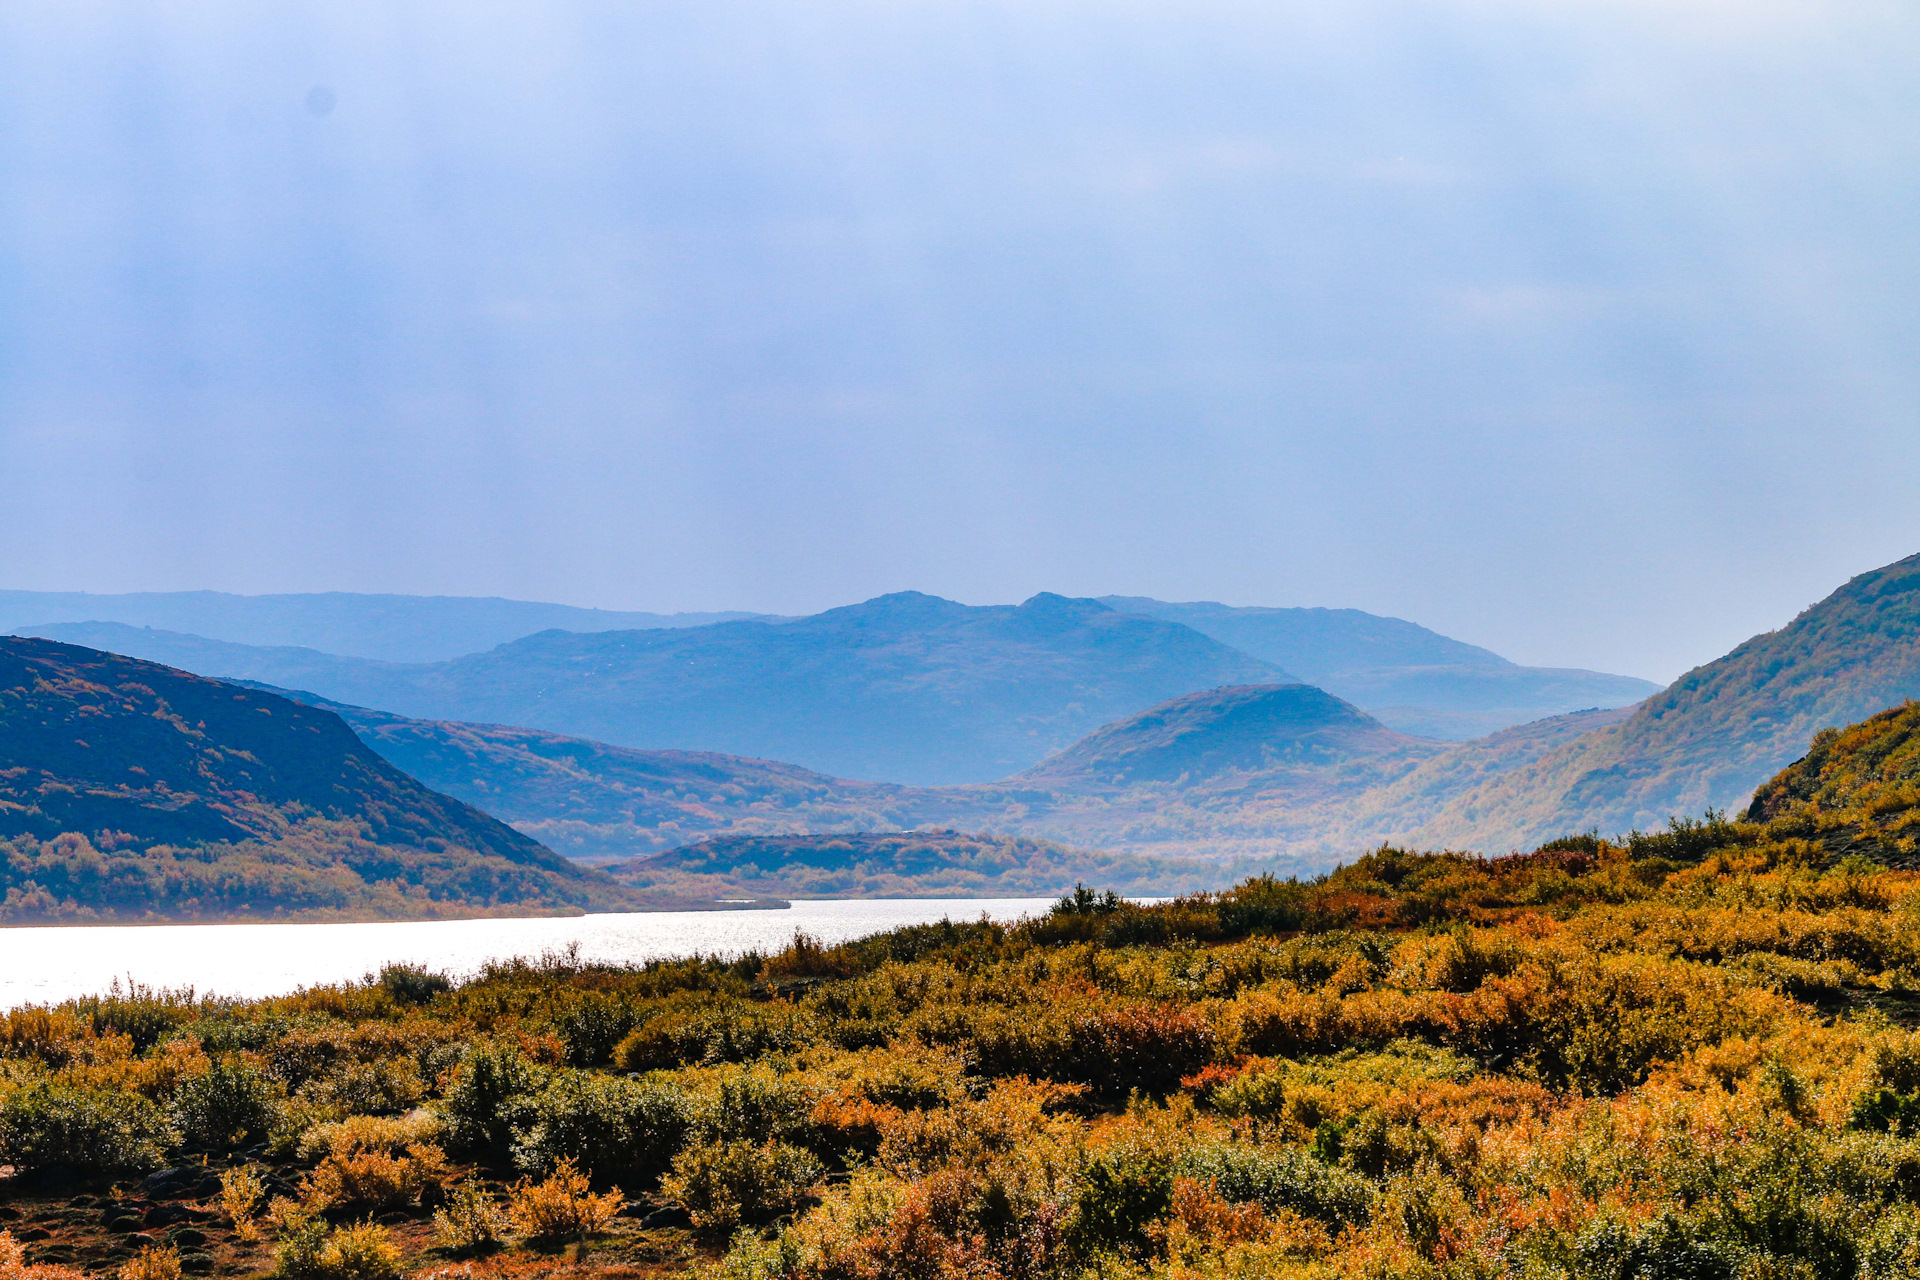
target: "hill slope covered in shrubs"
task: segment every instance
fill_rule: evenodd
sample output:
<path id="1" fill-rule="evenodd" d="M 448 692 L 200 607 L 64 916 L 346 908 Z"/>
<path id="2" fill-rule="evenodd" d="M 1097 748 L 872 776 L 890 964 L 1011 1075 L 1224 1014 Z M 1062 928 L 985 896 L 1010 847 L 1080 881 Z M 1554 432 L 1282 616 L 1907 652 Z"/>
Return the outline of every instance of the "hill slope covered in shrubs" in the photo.
<path id="1" fill-rule="evenodd" d="M 497 965 L 463 983 L 400 968 L 360 982 L 249 1003 L 138 991 L 8 1014 L 0 1034 L 0 1204 L 20 1264 L 103 1270 L 171 1246 L 190 1270 L 348 1280 L 443 1268 L 499 1276 L 683 1274 L 742 1280 L 1338 1277 L 1892 1280 L 1920 1266 L 1920 876 L 1862 854 L 1906 837 L 1832 843 L 1825 833 L 1880 820 L 1905 776 L 1902 712 L 1831 739 L 1770 787 L 1750 821 L 1713 817 L 1615 843 L 1581 835 L 1499 859 L 1383 848 L 1310 882 L 1263 878 L 1149 908 L 1080 888 L 1037 920 L 915 926 L 828 948 L 802 936 L 780 953 L 602 968 L 560 957 Z M 1879 798 L 1838 783 L 1873 774 Z"/>

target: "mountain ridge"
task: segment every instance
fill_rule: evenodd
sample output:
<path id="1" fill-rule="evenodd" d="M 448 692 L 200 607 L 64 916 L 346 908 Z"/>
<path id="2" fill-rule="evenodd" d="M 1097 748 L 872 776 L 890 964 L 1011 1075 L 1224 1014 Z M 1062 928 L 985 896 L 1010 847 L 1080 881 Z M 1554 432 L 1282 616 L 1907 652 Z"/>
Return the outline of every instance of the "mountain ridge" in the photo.
<path id="1" fill-rule="evenodd" d="M 1178 624 L 1119 613 L 1095 602 L 1042 593 L 1017 606 L 969 606 L 918 593 L 896 593 L 798 620 L 725 622 L 692 628 L 584 633 L 546 631 L 438 664 L 393 664 L 335 657 L 308 650 L 265 650 L 107 624 L 66 624 L 38 629 L 41 634 L 122 651 L 215 675 L 247 678 L 422 719 L 520 725 L 629 747 L 710 751 L 788 761 L 833 775 L 929 785 L 992 781 L 1034 763 L 1108 721 L 1183 693 L 1222 684 L 1288 679 L 1288 673 Z"/>
<path id="2" fill-rule="evenodd" d="M 647 899 L 569 861 L 490 815 L 429 788 L 382 759 L 332 712 L 142 661 L 42 639 L 3 637 L 0 648 L 0 920 L 331 917 L 422 918 L 499 913 L 535 914 L 646 906 Z"/>
<path id="3" fill-rule="evenodd" d="M 1438 815 L 1407 833 L 1412 840 L 1441 845 L 1476 839 L 1486 844 L 1525 847 L 1569 830 L 1650 828 L 1679 815 L 1742 807 L 1754 789 L 1797 757 L 1818 729 L 1857 721 L 1920 694 L 1920 554 L 1854 577 L 1778 630 L 1752 637 L 1721 658 L 1690 671 L 1623 721 L 1561 746 L 1538 760 L 1455 797 Z"/>

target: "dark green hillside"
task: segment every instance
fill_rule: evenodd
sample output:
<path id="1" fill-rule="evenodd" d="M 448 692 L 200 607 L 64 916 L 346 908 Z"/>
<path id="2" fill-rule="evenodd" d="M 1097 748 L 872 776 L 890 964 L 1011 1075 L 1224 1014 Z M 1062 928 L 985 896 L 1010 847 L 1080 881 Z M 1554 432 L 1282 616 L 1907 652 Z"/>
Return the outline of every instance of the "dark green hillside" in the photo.
<path id="1" fill-rule="evenodd" d="M 0 638 L 0 891 L 6 920 L 267 917 L 306 914 L 418 917 L 506 912 L 525 914 L 642 905 L 639 896 L 566 860 L 486 814 L 426 788 L 368 750 L 338 718 L 323 710 L 136 660 L 39 639 Z"/>
<path id="2" fill-rule="evenodd" d="M 1816 730 L 1853 722 L 1920 694 L 1920 555 L 1855 578 L 1781 629 L 1749 640 L 1724 657 L 1691 671 L 1621 724 L 1586 736 L 1454 799 L 1439 816 L 1412 833 L 1420 843 L 1499 849 L 1525 847 L 1566 830 L 1649 828 L 1674 815 L 1744 807 L 1756 787 L 1799 756 Z"/>
<path id="3" fill-rule="evenodd" d="M 1586 708 L 1628 706 L 1658 691 L 1659 686 L 1637 678 L 1583 670 L 1522 667 L 1486 649 L 1446 637 L 1410 622 L 1349 609 L 1236 607 L 1212 602 L 1171 603 L 1140 597 L 1105 597 L 1102 602 L 1127 612 L 1179 622 L 1245 652 L 1274 663 L 1364 709 L 1394 730 L 1425 736 L 1466 741 L 1513 726 Z"/>
<path id="4" fill-rule="evenodd" d="M 761 836 L 725 835 L 608 868 L 610 875 L 637 887 L 692 897 L 725 897 L 729 892 L 786 897 L 925 897 L 1054 896 L 1085 882 L 1133 894 L 1162 895 L 1223 887 L 1252 868 L 1211 861 L 1164 859 L 1082 850 L 1034 838 L 940 831 Z"/>
<path id="5" fill-rule="evenodd" d="M 797 620 L 586 634 L 551 630 L 455 661 L 411 666 L 334 658 L 308 650 L 266 651 L 129 628 L 48 627 L 44 634 L 106 646 L 214 675 L 252 679 L 419 718 L 520 725 L 637 748 L 699 750 L 787 761 L 840 776 L 922 784 L 979 782 L 1004 777 L 1059 750 L 1100 725 L 1185 693 L 1220 685 L 1288 679 L 1285 672 L 1178 624 L 1115 612 L 1096 602 L 1042 594 L 1018 606 L 972 607 L 909 591 Z"/>

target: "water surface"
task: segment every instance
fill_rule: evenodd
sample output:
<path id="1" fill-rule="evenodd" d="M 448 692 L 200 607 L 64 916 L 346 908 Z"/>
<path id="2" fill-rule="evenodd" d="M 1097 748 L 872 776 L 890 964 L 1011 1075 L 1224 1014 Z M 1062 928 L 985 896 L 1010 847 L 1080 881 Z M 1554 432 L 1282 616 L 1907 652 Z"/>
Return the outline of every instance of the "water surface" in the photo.
<path id="1" fill-rule="evenodd" d="M 1046 910 L 1051 898 L 796 901 L 788 910 L 600 914 L 576 917 L 396 923 L 59 927 L 0 929 L 0 1009 L 103 992 L 114 979 L 230 996 L 256 997 L 286 993 L 302 986 L 359 978 L 388 962 L 411 962 L 458 975 L 473 973 L 487 960 L 534 956 L 577 944 L 583 960 L 628 963 L 698 954 L 777 949 L 801 929 L 826 942 L 839 942 L 891 927 L 941 920 L 1012 919 Z"/>

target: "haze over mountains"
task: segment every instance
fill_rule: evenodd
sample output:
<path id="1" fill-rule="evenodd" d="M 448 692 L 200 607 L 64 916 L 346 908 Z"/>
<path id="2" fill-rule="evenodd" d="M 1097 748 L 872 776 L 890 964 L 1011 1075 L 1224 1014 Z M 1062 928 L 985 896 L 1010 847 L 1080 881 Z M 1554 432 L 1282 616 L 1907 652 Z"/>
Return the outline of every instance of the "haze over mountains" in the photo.
<path id="1" fill-rule="evenodd" d="M 303 647 L 338 655 L 396 662 L 433 662 L 479 651 L 543 630 L 557 628 L 580 632 L 692 626 L 759 616 L 745 613 L 685 613 L 669 615 L 604 610 L 495 598 L 318 593 L 247 596 L 211 591 L 104 594 L 73 592 L 0 591 L 0 633 L 51 623 L 115 622 L 248 645 Z"/>
<path id="2" fill-rule="evenodd" d="M 1183 693 L 1218 685 L 1290 679 L 1287 673 L 1178 624 L 1116 612 L 1096 602 L 1043 594 L 1017 606 L 973 607 L 909 591 L 787 622 L 731 622 L 695 628 L 583 633 L 550 630 L 450 662 L 406 665 L 234 646 L 98 625 L 49 627 L 43 633 L 217 675 L 243 677 L 416 717 L 521 725 L 635 747 L 708 750 L 782 760 L 843 776 L 931 785 L 986 781 L 1006 776 L 1066 746 L 1103 723 Z"/>
<path id="3" fill-rule="evenodd" d="M 429 647 L 420 633 L 444 616 L 451 635 L 487 635 L 562 608 L 505 602 L 338 596 L 282 597 L 0 597 L 0 606 L 18 609 L 57 602 L 77 611 L 129 602 L 128 616 L 194 618 L 217 636 L 101 621 L 19 626 L 15 629 L 163 662 L 202 674 L 249 679 L 422 718 L 509 723 L 645 749 L 711 750 L 787 761 L 835 775 L 926 785 L 994 781 L 1033 764 L 1100 725 L 1180 695 L 1225 685 L 1311 678 L 1271 655 L 1289 653 L 1336 693 L 1348 685 L 1399 701 L 1381 713 L 1388 725 L 1456 739 L 1575 708 L 1632 702 L 1656 687 L 1634 678 L 1526 668 L 1404 621 L 1349 610 L 1247 609 L 1112 597 L 1119 607 L 1043 594 L 1019 606 L 971 607 L 908 591 L 801 619 L 756 618 L 715 625 L 607 631 L 611 613 L 586 618 L 597 630 L 545 631 L 439 663 L 397 663 L 326 651 L 314 638 L 395 652 Z M 234 633 L 303 641 L 299 645 L 239 643 Z"/>
<path id="4" fill-rule="evenodd" d="M 1032 882 L 1067 864 L 1044 843 L 1013 856 L 993 840 L 1059 841 L 1077 858 L 1179 859 L 1319 869 L 1381 841 L 1506 851 L 1572 831 L 1656 826 L 1671 815 L 1742 804 L 1754 787 L 1805 751 L 1813 732 L 1920 694 L 1920 556 L 1857 578 L 1781 631 L 1756 638 L 1636 708 L 1592 709 L 1545 718 L 1460 744 L 1402 733 L 1350 702 L 1181 623 L 1051 595 L 984 610 L 907 592 L 806 619 L 600 633 L 545 632 L 449 663 L 393 664 L 93 623 L 49 628 L 168 649 L 213 667 L 242 661 L 360 684 L 388 704 L 376 711 L 305 691 L 287 696 L 336 711 L 370 747 L 406 773 L 574 857 L 615 862 L 719 837 L 736 849 L 778 849 L 805 884 L 903 884 L 925 874 L 925 844 L 885 848 L 878 863 L 806 839 L 931 827 L 969 831 L 954 855 Z M 995 756 L 1078 734 L 1024 767 L 936 786 L 853 780 L 785 761 L 722 752 L 642 749 L 524 724 L 530 714 L 557 709 L 574 718 L 649 716 L 710 738 L 727 725 L 858 751 L 916 751 L 920 769 L 996 768 Z M 1165 605 L 1194 613 L 1311 671 L 1355 653 L 1364 671 L 1501 670 L 1499 660 L 1409 624 L 1334 614 Z M 400 696 L 499 707 L 501 724 L 407 717 L 391 709 Z M 673 874 L 710 876 L 711 849 Z M 1343 627 L 1352 632 L 1343 648 L 1324 641 Z"/>
<path id="5" fill-rule="evenodd" d="M 481 807 L 570 856 L 606 861 L 673 848 L 701 838 L 888 831 L 931 826 L 1032 837 L 1148 857 L 1230 859 L 1301 869 L 1328 865 L 1394 830 L 1426 819 L 1457 793 L 1627 713 L 1603 710 L 1555 718 L 1466 744 L 1447 744 L 1400 734 L 1320 689 L 1294 684 L 1225 687 L 1181 697 L 1110 724 L 1026 771 L 995 783 L 918 788 L 839 779 L 775 762 L 707 753 L 642 751 L 516 727 L 414 720 L 281 691 L 332 708 L 388 760 L 436 788 Z M 1147 874 L 1136 866 L 1126 874 L 1131 884 Z"/>
<path id="6" fill-rule="evenodd" d="M 1480 647 L 1455 640 L 1410 622 L 1349 609 L 1236 607 L 1210 602 L 1172 603 L 1137 597 L 1101 597 L 1113 608 L 1181 623 L 1250 654 L 1273 662 L 1304 680 L 1364 708 L 1387 726 L 1415 735 L 1464 741 L 1519 724 L 1583 709 L 1625 706 L 1657 693 L 1661 686 L 1638 678 L 1577 669 L 1523 667 Z"/>

